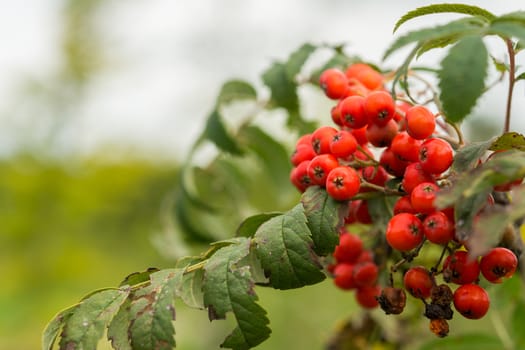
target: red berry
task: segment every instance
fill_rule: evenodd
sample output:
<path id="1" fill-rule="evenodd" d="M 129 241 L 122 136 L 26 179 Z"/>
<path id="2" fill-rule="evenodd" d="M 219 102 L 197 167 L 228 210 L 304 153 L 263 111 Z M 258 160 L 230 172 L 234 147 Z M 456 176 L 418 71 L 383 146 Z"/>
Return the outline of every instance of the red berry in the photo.
<path id="1" fill-rule="evenodd" d="M 323 154 L 330 153 L 330 144 L 335 134 L 337 134 L 338 130 L 330 126 L 323 126 L 318 128 L 312 133 L 311 138 L 311 143 L 314 150 L 316 154 Z"/>
<path id="2" fill-rule="evenodd" d="M 410 200 L 410 196 L 406 195 L 408 196 L 403 196 L 399 198 L 398 199 L 395 203 L 393 209 L 393 214 L 395 215 L 401 213 L 410 213 L 414 214 L 416 213 L 411 204 Z"/>
<path id="3" fill-rule="evenodd" d="M 367 126 L 364 126 L 364 127 L 356 129 L 351 129 L 351 132 L 352 134 L 355 138 L 358 143 L 358 144 L 362 146 L 367 144 L 368 142 L 367 135 L 366 137 L 366 132 Z"/>
<path id="4" fill-rule="evenodd" d="M 446 244 L 455 238 L 455 230 L 454 223 L 450 220 L 446 214 L 441 211 L 437 211 L 427 215 L 423 221 L 423 230 L 426 238 L 431 242 L 437 244 Z"/>
<path id="5" fill-rule="evenodd" d="M 407 161 L 403 160 L 398 156 L 392 152 L 391 148 L 387 147 L 388 148 L 384 149 L 380 156 L 379 162 L 385 169 L 388 173 L 394 176 L 398 177 L 402 177 L 404 173 L 406 168 L 410 163 Z"/>
<path id="6" fill-rule="evenodd" d="M 375 285 L 378 275 L 378 267 L 375 263 L 371 262 L 363 262 L 355 265 L 353 270 L 354 276 L 354 281 L 357 287 L 371 286 Z"/>
<path id="7" fill-rule="evenodd" d="M 413 296 L 417 298 L 429 298 L 431 294 L 431 289 L 435 284 L 433 279 L 429 271 L 425 267 L 421 266 L 414 266 L 409 269 L 405 274 L 403 280 L 404 285 L 406 290 Z"/>
<path id="8" fill-rule="evenodd" d="M 364 106 L 365 113 L 368 119 L 368 124 L 376 124 L 382 126 L 386 125 L 393 117 L 395 112 L 395 104 L 391 94 L 385 91 L 374 91 L 365 97 Z"/>
<path id="9" fill-rule="evenodd" d="M 427 214 L 435 211 L 434 200 L 435 200 L 437 191 L 439 191 L 439 187 L 435 183 L 429 182 L 424 182 L 417 185 L 412 191 L 410 195 L 411 202 L 412 206 L 416 212 Z"/>
<path id="10" fill-rule="evenodd" d="M 353 273 L 354 265 L 349 263 L 338 263 L 333 270 L 334 282 L 340 289 L 347 290 L 352 289 L 356 287 L 355 282 L 353 277 Z"/>
<path id="11" fill-rule="evenodd" d="M 372 68 L 370 65 L 363 63 L 355 63 L 346 68 L 345 74 L 349 80 L 355 79 L 361 83 L 367 88 L 371 90 L 374 90 L 379 88 L 383 85 L 384 79 L 381 73 Z"/>
<path id="12" fill-rule="evenodd" d="M 407 131 L 409 135 L 418 140 L 422 140 L 427 138 L 431 136 L 435 129 L 435 118 L 431 111 L 425 107 L 420 105 L 416 105 L 407 110 L 405 115 L 407 124 Z"/>
<path id="13" fill-rule="evenodd" d="M 423 170 L 431 174 L 441 174 L 449 168 L 453 161 L 453 150 L 449 143 L 441 139 L 435 138 L 431 138 L 422 143 L 419 150 L 419 157 Z"/>
<path id="14" fill-rule="evenodd" d="M 375 286 L 369 286 L 359 287 L 356 291 L 355 296 L 357 301 L 362 307 L 370 309 L 378 306 L 379 304 L 377 300 L 381 293 L 381 288 L 377 285 Z"/>
<path id="15" fill-rule="evenodd" d="M 348 131 L 344 130 L 340 130 L 339 132 L 334 135 L 330 144 L 330 151 L 335 157 L 345 159 L 352 155 L 357 149 L 357 142 L 354 136 Z"/>
<path id="16" fill-rule="evenodd" d="M 342 100 L 339 100 L 337 104 L 331 108 L 330 115 L 331 113 L 331 118 L 335 125 L 342 126 L 341 114 L 340 105 Z"/>
<path id="17" fill-rule="evenodd" d="M 394 120 L 390 120 L 384 125 L 380 126 L 376 124 L 368 124 L 366 131 L 366 135 L 368 140 L 373 146 L 378 147 L 385 147 L 389 146 L 394 138 L 398 132 L 398 124 Z"/>
<path id="18" fill-rule="evenodd" d="M 331 170 L 339 166 L 339 162 L 333 155 L 329 154 L 321 154 L 314 157 L 310 162 L 307 169 L 308 175 L 312 180 L 314 184 L 321 186 L 325 186 L 326 181 L 327 177 Z"/>
<path id="19" fill-rule="evenodd" d="M 302 161 L 309 160 L 313 159 L 316 155 L 311 145 L 312 144 L 300 144 L 298 145 L 297 145 L 291 157 L 291 163 L 295 166 L 299 165 Z"/>
<path id="20" fill-rule="evenodd" d="M 339 244 L 335 248 L 333 255 L 335 259 L 338 263 L 344 262 L 349 263 L 355 263 L 359 257 L 363 250 L 363 242 L 359 236 L 348 232 L 344 232 L 340 234 L 339 240 Z"/>
<path id="21" fill-rule="evenodd" d="M 351 199 L 355 195 L 359 192 L 360 186 L 360 179 L 358 174 L 353 168 L 345 166 L 339 166 L 330 171 L 326 180 L 326 190 L 329 195 L 336 200 L 342 201 Z"/>
<path id="22" fill-rule="evenodd" d="M 416 162 L 408 165 L 405 170 L 402 181 L 402 185 L 403 189 L 406 193 L 410 194 L 416 186 L 422 183 L 427 182 L 434 183 L 434 176 L 430 174 L 425 172 L 422 168 L 420 162 Z"/>
<path id="23" fill-rule="evenodd" d="M 422 224 L 419 218 L 413 214 L 407 213 L 401 213 L 393 216 L 389 221 L 386 230 L 386 239 L 389 245 L 394 249 L 401 251 L 408 251 L 417 247 L 423 240 L 423 229 Z"/>
<path id="24" fill-rule="evenodd" d="M 383 167 L 379 165 L 380 166 L 367 166 L 360 169 L 360 173 L 363 180 L 372 184 L 383 187 L 388 179 L 388 174 Z M 367 189 L 363 188 L 362 191 L 366 191 Z"/>
<path id="25" fill-rule="evenodd" d="M 355 129 L 361 128 L 367 125 L 368 121 L 364 108 L 364 104 L 365 98 L 361 96 L 350 96 L 343 99 L 340 104 L 341 120 L 342 124 L 347 127 Z"/>
<path id="26" fill-rule="evenodd" d="M 477 281 L 480 273 L 480 268 L 478 260 L 469 258 L 467 251 L 455 251 L 454 253 L 446 258 L 443 264 L 443 276 L 446 282 L 452 282 L 458 284 L 469 284 Z"/>
<path id="27" fill-rule="evenodd" d="M 391 143 L 391 148 L 394 153 L 403 159 L 409 161 L 414 162 L 418 161 L 419 157 L 419 149 L 422 142 L 423 141 L 417 140 L 412 137 L 406 132 L 399 132 L 394 138 Z"/>
<path id="28" fill-rule="evenodd" d="M 516 270 L 518 265 L 518 260 L 515 254 L 511 250 L 504 247 L 494 247 L 480 259 L 480 271 L 487 281 L 494 283 L 499 283 L 503 282 L 503 278 L 508 278 L 512 276 Z"/>
<path id="29" fill-rule="evenodd" d="M 348 79 L 345 74 L 341 70 L 334 68 L 330 68 L 323 71 L 320 76 L 319 81 L 320 85 L 326 96 L 332 99 L 338 99 L 342 98 L 345 94 L 348 86 Z"/>
<path id="30" fill-rule="evenodd" d="M 487 312 L 490 305 L 490 300 L 487 292 L 481 287 L 475 284 L 465 284 L 456 289 L 453 300 L 455 308 L 460 314 L 469 319 L 481 319 Z"/>
<path id="31" fill-rule="evenodd" d="M 372 223 L 372 220 L 368 210 L 368 205 L 366 200 L 352 200 L 349 204 L 349 213 L 345 219 L 345 223 L 352 223 L 357 222 L 365 224 L 368 224 Z"/>
<path id="32" fill-rule="evenodd" d="M 307 170 L 310 161 L 303 161 L 296 167 L 291 170 L 290 176 L 290 180 L 295 187 L 301 192 L 305 192 L 306 188 L 313 185 L 313 180 L 309 176 Z"/>

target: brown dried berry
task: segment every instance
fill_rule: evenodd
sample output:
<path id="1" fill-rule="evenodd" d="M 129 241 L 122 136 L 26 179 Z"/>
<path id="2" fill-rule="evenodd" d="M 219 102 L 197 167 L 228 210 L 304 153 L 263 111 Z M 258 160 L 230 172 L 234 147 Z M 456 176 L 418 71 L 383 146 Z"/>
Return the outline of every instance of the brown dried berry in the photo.
<path id="1" fill-rule="evenodd" d="M 453 311 L 450 305 L 440 305 L 433 303 L 429 304 L 425 304 L 425 311 L 424 316 L 432 320 L 433 319 L 442 319 L 451 320 L 453 316 Z"/>
<path id="2" fill-rule="evenodd" d="M 448 306 L 452 303 L 453 299 L 453 293 L 449 286 L 446 284 L 442 284 L 440 285 L 434 286 L 431 290 L 431 298 L 432 304 L 434 304 L 442 306 Z"/>
<path id="3" fill-rule="evenodd" d="M 448 335 L 449 331 L 449 326 L 447 321 L 443 319 L 433 319 L 430 321 L 430 325 L 429 327 L 432 332 L 439 337 L 444 337 Z"/>
<path id="4" fill-rule="evenodd" d="M 386 287 L 382 290 L 381 294 L 377 299 L 379 303 L 382 310 L 387 314 L 400 314 L 403 310 L 405 306 L 406 302 L 406 295 L 404 289 L 391 287 Z"/>

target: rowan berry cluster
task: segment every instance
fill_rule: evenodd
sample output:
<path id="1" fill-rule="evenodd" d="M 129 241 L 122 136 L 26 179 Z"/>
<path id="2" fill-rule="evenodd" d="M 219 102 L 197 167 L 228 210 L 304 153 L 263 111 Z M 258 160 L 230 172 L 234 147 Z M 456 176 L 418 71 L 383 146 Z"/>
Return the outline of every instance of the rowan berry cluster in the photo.
<path id="1" fill-rule="evenodd" d="M 347 231 L 346 225 L 340 232 L 340 241 L 333 254 L 334 261 L 328 268 L 334 279 L 335 285 L 344 290 L 355 290 L 358 303 L 366 308 L 380 307 L 388 314 L 400 314 L 406 305 L 406 292 L 425 303 L 425 315 L 430 321 L 430 330 L 441 337 L 448 333 L 448 321 L 453 317 L 453 308 L 466 318 L 475 319 L 483 317 L 489 309 L 489 295 L 479 284 L 481 274 L 487 282 L 498 283 L 514 274 L 518 264 L 517 256 L 505 247 L 495 247 L 483 256 L 470 256 L 467 243 L 456 238 L 454 208 L 438 209 L 434 204 L 437 193 L 446 185 L 455 152 L 453 146 L 441 135 L 442 124 L 438 123 L 439 115 L 432 112 L 429 106 L 413 104 L 387 91 L 385 76 L 367 64 L 355 63 L 342 70 L 330 67 L 322 72 L 319 83 L 326 96 L 336 102 L 330 114 L 335 126 L 321 126 L 311 133 L 301 136 L 296 143 L 291 159 L 293 166 L 289 179 L 302 193 L 310 186 L 323 186 L 330 197 L 338 201 L 348 201 L 349 210 L 344 224 L 359 223 L 368 224 L 372 223 L 367 201 L 371 192 L 378 192 L 382 195 L 398 196 L 384 233 L 385 251 L 398 252 L 403 259 L 390 268 L 388 281 L 382 288 L 378 280 L 382 271 L 371 250 L 364 247 L 360 236 Z M 435 265 L 429 268 L 419 265 L 409 266 L 425 244 L 433 244 L 443 247 L 443 253 Z M 402 287 L 394 287 L 393 272 L 403 271 Z M 494 189 L 498 191 L 508 191 L 521 180 Z M 487 206 L 494 199 L 489 196 Z"/>

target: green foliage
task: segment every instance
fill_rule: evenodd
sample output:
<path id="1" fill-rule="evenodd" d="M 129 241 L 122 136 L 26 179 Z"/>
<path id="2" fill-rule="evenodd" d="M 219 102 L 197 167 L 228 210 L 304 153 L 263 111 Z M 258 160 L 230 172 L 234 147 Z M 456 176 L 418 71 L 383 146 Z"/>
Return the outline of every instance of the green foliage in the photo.
<path id="1" fill-rule="evenodd" d="M 441 69 L 438 75 L 440 80 L 439 84 L 440 92 L 440 98 L 447 120 L 457 123 L 463 120 L 470 112 L 485 89 L 485 79 L 487 75 L 488 59 L 488 52 L 481 38 L 473 36 L 462 38 L 450 51 L 441 63 Z"/>

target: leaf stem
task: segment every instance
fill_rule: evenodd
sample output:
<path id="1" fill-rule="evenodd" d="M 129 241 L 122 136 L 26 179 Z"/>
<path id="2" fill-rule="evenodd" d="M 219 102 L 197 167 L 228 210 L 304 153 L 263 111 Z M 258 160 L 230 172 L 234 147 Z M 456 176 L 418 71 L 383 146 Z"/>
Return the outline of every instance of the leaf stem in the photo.
<path id="1" fill-rule="evenodd" d="M 506 133 L 510 131 L 510 127 L 511 111 L 513 91 L 515 83 L 515 52 L 513 46 L 512 39 L 506 39 L 507 50 L 509 55 L 509 82 L 507 100 L 505 116 L 505 121 L 503 133 Z"/>
<path id="2" fill-rule="evenodd" d="M 203 268 L 207 262 L 207 260 L 204 260 L 189 266 L 185 269 L 184 273 L 189 273 L 199 269 Z"/>

